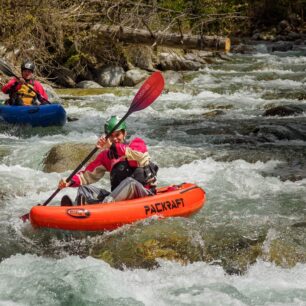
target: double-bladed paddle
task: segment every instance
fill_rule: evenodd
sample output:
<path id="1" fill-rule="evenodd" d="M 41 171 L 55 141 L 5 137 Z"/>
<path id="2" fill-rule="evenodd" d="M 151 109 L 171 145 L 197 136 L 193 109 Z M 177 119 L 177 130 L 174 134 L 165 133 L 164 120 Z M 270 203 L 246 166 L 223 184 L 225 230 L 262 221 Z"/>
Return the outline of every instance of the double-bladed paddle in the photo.
<path id="1" fill-rule="evenodd" d="M 141 110 L 147 107 L 152 104 L 161 93 L 164 87 L 164 78 L 160 72 L 154 72 L 144 83 L 138 91 L 133 100 L 128 111 L 106 136 L 108 139 L 114 131 L 120 126 L 122 122 L 126 120 L 130 114 Z M 96 146 L 89 154 L 77 167 L 69 176 L 66 180 L 66 182 L 70 182 L 72 178 L 89 160 L 97 151 L 98 149 Z M 46 206 L 56 195 L 61 189 L 57 188 L 53 194 L 42 204 L 38 205 Z M 28 213 L 20 217 L 25 223 L 29 218 L 29 213 Z"/>

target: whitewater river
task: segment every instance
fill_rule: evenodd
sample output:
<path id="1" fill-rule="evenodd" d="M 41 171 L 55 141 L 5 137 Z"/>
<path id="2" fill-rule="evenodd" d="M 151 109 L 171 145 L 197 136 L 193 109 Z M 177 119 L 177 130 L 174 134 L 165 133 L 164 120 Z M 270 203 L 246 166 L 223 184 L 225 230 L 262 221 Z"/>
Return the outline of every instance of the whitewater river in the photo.
<path id="1" fill-rule="evenodd" d="M 124 115 L 138 89 L 124 89 L 125 95 L 113 93 L 80 97 L 62 94 L 63 102 L 69 115 L 80 119 L 61 128 L 37 129 L 0 126 L 0 305 L 247 305 L 306 305 L 306 129 L 305 113 L 282 117 L 268 117 L 262 116 L 267 109 L 281 105 L 302 105 L 306 98 L 306 52 L 303 48 L 285 53 L 268 53 L 265 46 L 259 45 L 253 54 L 229 54 L 230 61 L 219 61 L 198 72 L 186 73 L 184 83 L 168 86 L 162 96 L 148 108 L 131 116 L 127 121 L 129 135 L 141 136 L 146 140 L 152 157 L 160 166 L 159 185 L 195 182 L 207 192 L 207 200 L 200 212 L 188 219 L 184 218 L 158 220 L 154 218 L 105 233 L 77 233 L 49 230 L 35 230 L 18 218 L 39 202 L 44 202 L 54 191 L 60 178 L 71 173 L 46 173 L 42 171 L 45 154 L 55 145 L 66 142 L 95 144 L 106 118 L 112 114 Z M 57 206 L 63 191 L 51 204 Z M 70 188 L 67 193 L 74 198 L 76 191 Z M 109 181 L 106 177 L 100 183 L 106 187 Z"/>

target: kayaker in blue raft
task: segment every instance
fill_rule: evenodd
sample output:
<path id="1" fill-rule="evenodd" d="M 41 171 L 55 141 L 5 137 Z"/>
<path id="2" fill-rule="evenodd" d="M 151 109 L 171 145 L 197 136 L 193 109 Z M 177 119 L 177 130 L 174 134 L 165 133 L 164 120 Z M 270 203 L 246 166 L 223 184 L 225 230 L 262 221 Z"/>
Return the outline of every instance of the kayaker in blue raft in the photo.
<path id="1" fill-rule="evenodd" d="M 78 192 L 76 200 L 77 205 L 119 201 L 138 198 L 156 194 L 156 176 L 158 169 L 157 165 L 151 162 L 145 141 L 140 138 L 135 138 L 128 143 L 125 140 L 127 135 L 125 122 L 123 121 L 107 140 L 103 135 L 97 142 L 97 147 L 103 151 L 98 154 L 95 160 L 88 164 L 84 171 L 81 171 L 72 177 L 72 181 L 68 182 L 62 178 L 57 188 L 62 189 L 68 187 L 78 187 Z M 110 172 L 111 193 L 103 189 L 90 185 L 101 179 L 106 172 Z M 106 121 L 105 128 L 105 134 L 109 133 L 119 122 L 120 118 L 116 116 L 112 116 Z M 74 205 L 68 196 L 63 196 L 61 206 L 67 206 Z"/>
<path id="2" fill-rule="evenodd" d="M 9 95 L 9 99 L 5 103 L 13 106 L 34 105 L 47 104 L 48 96 L 40 82 L 34 79 L 34 75 L 35 66 L 33 62 L 29 60 L 27 60 L 22 63 L 21 67 L 21 71 L 22 77 L 17 79 L 15 77 L 2 87 L 2 92 Z"/>

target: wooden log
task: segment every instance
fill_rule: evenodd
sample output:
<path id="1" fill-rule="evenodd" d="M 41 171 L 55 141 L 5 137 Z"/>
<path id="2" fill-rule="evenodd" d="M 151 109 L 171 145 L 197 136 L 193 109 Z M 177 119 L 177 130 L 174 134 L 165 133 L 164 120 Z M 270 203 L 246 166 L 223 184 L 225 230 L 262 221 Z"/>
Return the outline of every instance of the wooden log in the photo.
<path id="1" fill-rule="evenodd" d="M 228 52 L 230 49 L 230 39 L 226 37 L 214 36 L 208 36 L 192 35 L 172 33 L 155 32 L 149 31 L 142 29 L 134 29 L 126 27 L 114 26 L 108 26 L 97 24 L 92 27 L 92 31 L 96 32 L 102 35 L 107 38 L 112 39 L 116 39 L 121 42 L 139 44 L 154 45 L 158 45 L 177 48 L 191 49 L 204 50 L 218 50 Z"/>

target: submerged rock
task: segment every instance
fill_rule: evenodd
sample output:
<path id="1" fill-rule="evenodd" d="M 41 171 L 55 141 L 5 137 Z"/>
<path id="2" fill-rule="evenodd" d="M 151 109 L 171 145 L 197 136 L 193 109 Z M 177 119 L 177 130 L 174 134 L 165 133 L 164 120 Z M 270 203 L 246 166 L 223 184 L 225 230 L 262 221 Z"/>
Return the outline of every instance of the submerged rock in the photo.
<path id="1" fill-rule="evenodd" d="M 263 259 L 274 263 L 275 264 L 284 268 L 290 268 L 294 267 L 298 263 L 306 263 L 306 258 L 305 235 L 305 230 L 303 226 L 295 226 L 295 223 L 293 226 L 289 227 L 284 230 L 280 230 L 270 242 L 267 237 L 268 245 L 266 246 L 266 250 L 263 255 Z"/>
<path id="2" fill-rule="evenodd" d="M 305 133 L 306 127 L 305 125 L 301 124 L 299 124 L 291 123 L 286 125 L 274 124 L 264 124 L 259 126 L 253 130 L 252 135 L 252 136 L 256 136 L 258 141 L 269 142 L 274 142 L 278 140 L 301 140 L 305 141 L 306 139 Z"/>
<path id="3" fill-rule="evenodd" d="M 161 220 L 146 226 L 141 225 L 133 227 L 128 231 L 115 236 L 110 236 L 93 247 L 90 255 L 103 260 L 107 262 L 115 268 L 121 268 L 125 267 L 134 268 L 151 268 L 158 267 L 158 258 L 177 261 L 183 264 L 190 262 L 199 261 L 203 260 L 203 251 L 201 247 L 201 241 L 197 242 L 182 222 L 178 220 L 165 221 Z"/>
<path id="4" fill-rule="evenodd" d="M 232 227 L 222 227 L 224 226 L 207 231 L 204 236 L 205 246 L 205 257 L 206 261 L 221 265 L 228 274 L 242 274 L 247 271 L 248 267 L 252 264 L 256 262 L 257 258 L 262 255 L 262 244 L 264 240 L 264 236 L 260 236 L 252 239 L 241 235 L 238 231 L 239 230 Z"/>
<path id="5" fill-rule="evenodd" d="M 216 109 L 217 110 L 214 110 L 207 112 L 204 113 L 203 116 L 208 117 L 214 117 L 224 115 L 225 113 L 224 111 Z"/>
<path id="6" fill-rule="evenodd" d="M 281 106 L 278 106 L 267 110 L 263 115 L 264 116 L 289 116 L 302 113 L 303 112 L 306 110 L 306 108 L 301 106 L 291 105 L 285 105 Z"/>
<path id="7" fill-rule="evenodd" d="M 133 268 L 153 268 L 158 266 L 158 259 L 164 259 L 172 261 L 176 261 L 182 264 L 186 264 L 198 261 L 203 261 L 216 265 L 221 265 L 228 274 L 243 274 L 251 264 L 253 264 L 261 253 L 263 239 L 252 239 L 241 236 L 237 231 L 233 229 L 229 231 L 223 227 L 216 230 L 212 229 L 207 229 L 205 236 L 201 237 L 194 223 L 191 228 L 187 221 L 179 220 L 164 221 L 162 220 L 144 227 L 136 227 L 118 235 L 108 237 L 93 247 L 90 255 L 108 262 L 112 266 L 120 269 L 124 267 Z"/>

